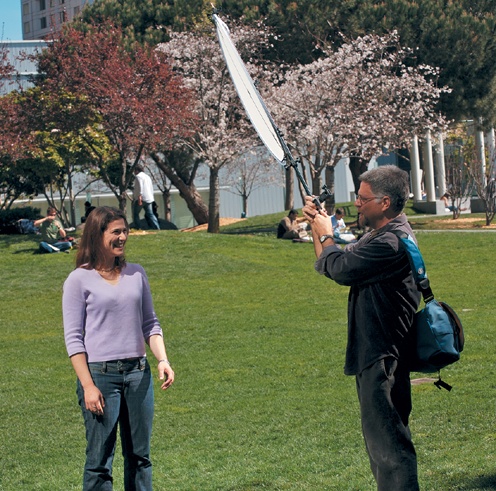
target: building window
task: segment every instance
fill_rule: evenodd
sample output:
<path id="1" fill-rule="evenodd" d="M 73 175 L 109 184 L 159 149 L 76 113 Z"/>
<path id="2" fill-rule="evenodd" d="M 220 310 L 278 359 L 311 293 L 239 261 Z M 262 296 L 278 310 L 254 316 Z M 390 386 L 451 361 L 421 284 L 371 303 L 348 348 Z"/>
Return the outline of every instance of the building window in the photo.
<path id="1" fill-rule="evenodd" d="M 50 0 L 50 7 L 54 7 L 56 4 L 56 0 Z"/>
<path id="2" fill-rule="evenodd" d="M 80 6 L 78 6 L 74 7 L 74 9 L 73 16 L 76 17 L 80 12 Z"/>
<path id="3" fill-rule="evenodd" d="M 42 17 L 41 19 L 40 17 L 40 28 L 42 29 L 46 29 L 47 27 L 47 21 L 46 17 Z"/>
<path id="4" fill-rule="evenodd" d="M 30 11 L 30 4 L 28 3 L 24 3 L 22 7 L 22 10 L 23 16 L 29 15 Z"/>
<path id="5" fill-rule="evenodd" d="M 42 11 L 46 9 L 46 0 L 39 0 L 40 11 Z"/>
<path id="6" fill-rule="evenodd" d="M 59 22 L 62 23 L 63 23 L 67 21 L 67 15 L 65 11 L 66 10 L 59 12 Z"/>
<path id="7" fill-rule="evenodd" d="M 23 28 L 24 34 L 29 34 L 31 31 L 30 26 L 30 22 L 25 22 Z"/>
<path id="8" fill-rule="evenodd" d="M 65 4 L 65 0 L 60 0 L 60 4 Z"/>

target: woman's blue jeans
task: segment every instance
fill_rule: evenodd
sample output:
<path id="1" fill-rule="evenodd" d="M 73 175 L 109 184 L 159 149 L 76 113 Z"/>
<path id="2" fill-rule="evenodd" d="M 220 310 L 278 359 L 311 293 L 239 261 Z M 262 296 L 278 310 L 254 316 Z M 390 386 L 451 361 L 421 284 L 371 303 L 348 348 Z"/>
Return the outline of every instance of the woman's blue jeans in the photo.
<path id="1" fill-rule="evenodd" d="M 104 414 L 97 416 L 85 408 L 83 389 L 79 381 L 77 383 L 77 392 L 85 423 L 87 444 L 83 481 L 83 491 L 109 491 L 113 489 L 112 467 L 117 437 L 117 430 L 119 426 L 124 464 L 124 491 L 152 491 L 152 465 L 150 459 L 150 443 L 154 408 L 153 384 L 149 365 L 145 357 L 132 359 L 93 363 L 88 364 L 95 384 L 102 393 L 105 401 Z"/>

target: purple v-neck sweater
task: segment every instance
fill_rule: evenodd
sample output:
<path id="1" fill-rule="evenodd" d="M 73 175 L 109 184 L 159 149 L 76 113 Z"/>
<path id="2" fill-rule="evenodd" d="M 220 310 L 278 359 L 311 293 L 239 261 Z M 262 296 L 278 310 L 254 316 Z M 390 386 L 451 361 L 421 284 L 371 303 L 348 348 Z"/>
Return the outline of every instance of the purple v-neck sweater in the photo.
<path id="1" fill-rule="evenodd" d="M 62 300 L 65 342 L 69 356 L 79 353 L 87 353 L 88 362 L 97 362 L 145 356 L 145 341 L 152 335 L 157 334 L 162 335 L 162 331 L 154 310 L 149 284 L 144 270 L 139 264 L 127 264 L 122 271 L 117 284 L 111 284 L 103 279 L 97 271 L 80 268 L 76 269 L 69 275 L 64 284 Z"/>

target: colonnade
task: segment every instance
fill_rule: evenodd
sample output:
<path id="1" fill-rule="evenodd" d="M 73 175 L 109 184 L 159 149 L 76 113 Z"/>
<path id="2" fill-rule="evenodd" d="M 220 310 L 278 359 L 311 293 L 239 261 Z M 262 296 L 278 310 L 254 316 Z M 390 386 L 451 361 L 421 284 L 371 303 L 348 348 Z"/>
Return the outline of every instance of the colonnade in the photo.
<path id="1" fill-rule="evenodd" d="M 413 136 L 410 149 L 411 177 L 412 192 L 414 201 L 418 201 L 435 202 L 446 193 L 446 172 L 444 150 L 444 138 L 441 132 L 436 135 L 436 141 L 433 148 L 431 131 L 428 130 L 423 137 L 423 174 L 420 165 L 420 157 L 419 140 L 417 135 Z M 490 178 L 496 178 L 496 155 L 495 130 L 493 128 L 486 133 L 486 136 L 482 130 L 476 130 L 475 135 L 475 139 L 477 155 L 477 159 L 481 166 L 482 175 L 486 175 L 486 144 L 488 151 L 489 159 L 491 159 L 490 166 L 491 173 Z M 425 200 L 423 200 L 423 189 L 425 193 Z"/>

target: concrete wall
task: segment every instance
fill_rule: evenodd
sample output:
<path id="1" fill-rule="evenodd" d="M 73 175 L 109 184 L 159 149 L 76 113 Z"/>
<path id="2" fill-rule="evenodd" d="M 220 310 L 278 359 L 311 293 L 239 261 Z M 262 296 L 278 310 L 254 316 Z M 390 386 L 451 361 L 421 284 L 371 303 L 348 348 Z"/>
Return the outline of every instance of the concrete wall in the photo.
<path id="1" fill-rule="evenodd" d="M 281 179 L 281 185 L 272 185 L 261 187 L 253 191 L 248 200 L 248 217 L 253 216 L 284 212 L 285 192 Z M 80 223 L 81 217 L 85 214 L 84 203 L 87 199 L 95 206 L 119 206 L 116 197 L 108 191 L 101 189 L 86 194 L 82 193 L 76 199 L 76 224 Z M 180 196 L 178 190 L 174 188 L 171 192 L 171 221 L 180 229 L 192 227 L 197 225 L 185 202 Z M 343 202 L 349 201 L 354 196 L 351 175 L 346 161 L 342 161 L 336 168 L 336 202 Z M 224 218 L 228 217 L 237 218 L 241 217 L 242 211 L 242 201 L 240 196 L 233 193 L 230 187 L 221 185 L 220 194 L 220 216 Z M 40 208 L 42 214 L 46 213 L 47 203 L 45 197 L 38 197 L 32 200 L 18 200 L 13 206 L 17 208 L 25 206 Z M 155 191 L 155 200 L 158 206 L 159 217 L 163 219 L 165 215 L 162 192 Z M 208 206 L 209 194 L 209 188 L 200 181 L 197 188 L 204 201 Z M 297 182 L 295 182 L 294 196 L 295 200 L 294 204 L 295 208 L 301 208 L 303 204 L 299 191 Z M 128 220 L 132 223 L 132 208 L 130 200 L 127 207 Z M 56 207 L 60 207 L 59 201 Z"/>
<path id="2" fill-rule="evenodd" d="M 0 95 L 3 95 L 13 90 L 26 89 L 33 85 L 29 80 L 38 74 L 36 64 L 26 58 L 26 55 L 31 55 L 41 51 L 47 44 L 46 41 L 34 40 L 32 41 L 9 41 L 1 42 L 0 47 L 6 49 L 8 53 L 8 60 L 13 66 L 18 75 L 15 79 L 5 82 L 4 86 L 0 88 Z"/>

